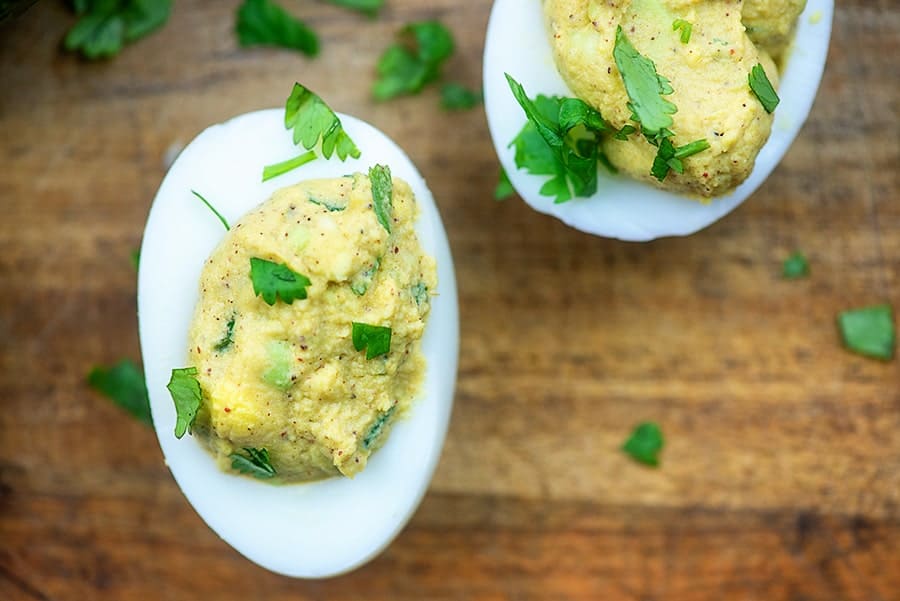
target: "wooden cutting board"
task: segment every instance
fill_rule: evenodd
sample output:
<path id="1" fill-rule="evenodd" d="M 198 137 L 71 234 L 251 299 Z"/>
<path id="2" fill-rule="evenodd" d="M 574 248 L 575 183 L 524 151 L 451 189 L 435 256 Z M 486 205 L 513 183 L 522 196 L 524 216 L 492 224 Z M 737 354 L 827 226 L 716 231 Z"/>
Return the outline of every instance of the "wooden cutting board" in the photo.
<path id="1" fill-rule="evenodd" d="M 851 0 L 838 6 L 828 69 L 810 120 L 778 170 L 745 206 L 697 236 L 636 245 L 589 237 L 529 209 L 518 199 L 492 200 L 498 165 L 481 109 L 449 114 L 440 110 L 437 92 L 375 105 L 368 95 L 376 57 L 405 22 L 437 17 L 453 29 L 459 46 L 446 71 L 448 79 L 479 87 L 488 0 L 390 0 L 381 18 L 371 21 L 325 3 L 281 1 L 321 32 L 323 54 L 313 61 L 282 50 L 239 50 L 232 31 L 237 0 L 177 0 L 169 25 L 108 62 L 89 63 L 59 52 L 59 41 L 74 20 L 61 2 L 45 0 L 0 31 L 0 600 L 334 600 L 641 600 L 890 601 L 900 599 L 900 362 L 880 363 L 849 355 L 839 345 L 833 318 L 842 309 L 888 300 L 900 309 L 900 61 L 900 4 Z M 213 534 L 185 501 L 164 465 L 154 434 L 85 387 L 90 367 L 139 356 L 131 250 L 137 248 L 151 199 L 164 173 L 164 158 L 208 125 L 239 113 L 281 104 L 294 79 L 316 88 L 334 107 L 374 123 L 400 143 L 416 161 L 438 199 L 454 251 L 460 292 L 462 350 L 455 410 L 445 452 L 429 493 L 409 526 L 383 555 L 354 574 L 322 582 L 295 582 L 250 564 Z M 630 429 L 642 419 L 660 422 L 668 441 L 659 470 L 642 468 L 617 451 Z M 794 283 L 780 279 L 781 261 L 796 248 L 811 257 L 812 277 Z"/>

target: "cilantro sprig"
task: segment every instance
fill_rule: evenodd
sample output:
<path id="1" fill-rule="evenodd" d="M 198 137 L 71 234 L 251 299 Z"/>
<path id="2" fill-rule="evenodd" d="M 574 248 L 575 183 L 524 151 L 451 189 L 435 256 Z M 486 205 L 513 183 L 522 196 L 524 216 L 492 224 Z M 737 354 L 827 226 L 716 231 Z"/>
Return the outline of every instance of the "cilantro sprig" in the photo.
<path id="1" fill-rule="evenodd" d="M 66 50 L 80 53 L 86 58 L 93 60 L 112 57 L 118 54 L 125 45 L 145 36 L 165 24 L 171 12 L 171 0 L 74 0 L 72 4 L 79 19 L 65 37 L 64 46 Z"/>
<path id="2" fill-rule="evenodd" d="M 454 41 L 451 33 L 442 23 L 435 21 L 425 21 L 407 24 L 398 34 L 398 41 L 386 49 L 379 59 L 377 66 L 377 78 L 372 88 L 373 97 L 379 101 L 384 101 L 403 95 L 417 94 L 428 84 L 439 78 L 443 64 L 454 52 Z"/>
<path id="3" fill-rule="evenodd" d="M 749 86 L 751 90 L 758 99 L 766 112 L 771 114 L 779 104 L 780 100 L 773 86 L 768 78 L 762 65 L 759 63 L 752 67 L 748 77 Z"/>
<path id="4" fill-rule="evenodd" d="M 176 408 L 176 416 L 175 435 L 179 440 L 186 432 L 190 432 L 202 401 L 202 391 L 197 377 L 198 371 L 196 367 L 172 369 L 170 380 L 167 386 Z"/>
<path id="5" fill-rule="evenodd" d="M 645 422 L 638 424 L 620 449 L 636 461 L 651 467 L 657 467 L 659 463 L 659 455 L 664 445 L 664 440 L 662 432 L 658 424 L 651 422 Z"/>
<path id="6" fill-rule="evenodd" d="M 379 356 L 387 354 L 390 350 L 392 331 L 390 327 L 372 325 L 359 322 L 352 322 L 352 340 L 355 350 L 360 351 L 366 350 L 366 359 L 372 359 Z"/>
<path id="7" fill-rule="evenodd" d="M 280 264 L 253 256 L 250 260 L 250 273 L 254 294 L 263 298 L 268 305 L 273 306 L 279 298 L 286 304 L 292 304 L 294 300 L 307 298 L 306 287 L 310 286 L 311 282 L 307 277 L 292 270 L 285 264 Z"/>
<path id="8" fill-rule="evenodd" d="M 147 389 L 144 376 L 139 367 L 129 360 L 125 359 L 110 367 L 96 366 L 88 373 L 87 381 L 90 386 L 107 397 L 114 403 L 146 425 L 152 426 L 152 420 Z"/>
<path id="9" fill-rule="evenodd" d="M 277 473 L 276 469 L 272 466 L 268 450 L 264 448 L 250 448 L 246 447 L 242 450 L 247 454 L 233 453 L 229 456 L 232 461 L 231 468 L 243 474 L 247 474 L 259 479 L 269 479 L 275 477 Z"/>
<path id="10" fill-rule="evenodd" d="M 272 46 L 293 49 L 314 58 L 319 52 L 319 42 L 317 34 L 307 25 L 270 0 L 245 0 L 238 9 L 235 30 L 241 47 L 258 46 Z"/>

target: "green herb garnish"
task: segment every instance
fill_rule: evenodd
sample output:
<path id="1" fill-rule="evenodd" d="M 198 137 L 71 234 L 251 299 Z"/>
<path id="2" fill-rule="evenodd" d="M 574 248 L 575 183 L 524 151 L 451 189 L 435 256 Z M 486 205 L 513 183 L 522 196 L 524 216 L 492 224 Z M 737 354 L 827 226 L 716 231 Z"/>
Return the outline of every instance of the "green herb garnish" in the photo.
<path id="1" fill-rule="evenodd" d="M 498 201 L 502 201 L 514 195 L 515 191 L 511 182 L 505 169 L 501 166 L 497 184 L 494 191 L 494 198 Z"/>
<path id="2" fill-rule="evenodd" d="M 119 53 L 125 44 L 133 42 L 165 24 L 171 11 L 171 0 L 74 0 L 72 4 L 79 19 L 65 37 L 64 46 L 68 51 L 79 52 L 88 59 L 109 58 Z"/>
<path id="3" fill-rule="evenodd" d="M 87 378 L 88 384 L 93 388 L 107 397 L 117 405 L 146 425 L 152 425 L 152 420 L 147 389 L 144 376 L 139 367 L 129 360 L 123 359 L 111 367 L 96 366 L 92 369 Z"/>
<path id="4" fill-rule="evenodd" d="M 224 336 L 213 347 L 216 352 L 221 352 L 229 348 L 234 343 L 234 330 L 236 322 L 236 317 L 232 316 L 228 321 L 226 325 L 226 330 Z"/>
<path id="5" fill-rule="evenodd" d="M 780 100 L 774 88 L 768 78 L 761 64 L 756 64 L 751 70 L 748 76 L 749 86 L 751 90 L 759 100 L 766 112 L 771 114 L 779 104 Z"/>
<path id="6" fill-rule="evenodd" d="M 364 437 L 362 443 L 363 448 L 367 450 L 371 448 L 381 435 L 396 410 L 397 405 L 393 405 L 385 412 L 377 418 Z"/>
<path id="7" fill-rule="evenodd" d="M 579 99 L 539 96 L 532 100 L 527 95 L 523 87 L 511 75 L 506 74 L 510 89 L 529 120 L 511 144 L 515 149 L 515 160 L 517 168 L 524 169 L 532 174 L 553 176 L 539 189 L 542 195 L 555 197 L 555 203 L 565 202 L 575 197 L 591 196 L 597 190 L 597 166 L 599 153 L 599 134 L 610 129 L 599 112 L 595 110 Z"/>
<path id="8" fill-rule="evenodd" d="M 381 259 L 376 257 L 372 264 L 355 275 L 350 282 L 350 287 L 353 293 L 359 296 L 364 296 L 372 283 L 381 263 Z"/>
<path id="9" fill-rule="evenodd" d="M 338 212 L 346 210 L 346 206 L 338 205 L 325 200 L 314 198 L 309 196 L 307 200 L 311 203 L 315 205 L 320 206 L 324 208 L 329 212 Z"/>
<path id="10" fill-rule="evenodd" d="M 384 6 L 384 0 L 327 0 L 333 4 L 361 12 L 371 17 L 376 16 L 377 12 Z"/>
<path id="11" fill-rule="evenodd" d="M 845 311 L 838 315 L 838 324 L 845 347 L 855 353 L 869 357 L 887 361 L 894 357 L 896 342 L 896 335 L 892 307 L 886 304 Z"/>
<path id="12" fill-rule="evenodd" d="M 804 254 L 798 251 L 789 256 L 783 263 L 782 275 L 786 279 L 798 279 L 803 278 L 809 275 L 810 271 L 808 260 Z"/>
<path id="13" fill-rule="evenodd" d="M 190 432 L 198 410 L 201 404 L 202 394 L 199 382 L 196 377 L 199 371 L 194 367 L 173 369 L 170 380 L 167 386 L 174 403 L 177 417 L 175 428 L 175 435 L 178 439 L 182 438 L 185 432 Z"/>
<path id="14" fill-rule="evenodd" d="M 634 430 L 630 436 L 622 446 L 621 450 L 637 461 L 646 465 L 655 467 L 659 465 L 659 455 L 664 445 L 664 439 L 660 427 L 656 424 L 652 422 L 645 422 L 638 425 Z"/>
<path id="15" fill-rule="evenodd" d="M 381 165 L 376 165 L 369 170 L 369 176 L 371 184 L 373 200 L 373 208 L 378 222 L 385 228 L 388 233 L 391 233 L 392 197 L 392 179 L 390 167 Z"/>
<path id="16" fill-rule="evenodd" d="M 410 289 L 411 295 L 415 301 L 418 307 L 425 303 L 429 300 L 428 288 L 423 282 L 419 282 Z"/>
<path id="17" fill-rule="evenodd" d="M 277 472 L 271 463 L 268 451 L 264 448 L 248 448 L 243 448 L 246 456 L 238 453 L 234 453 L 229 456 L 232 461 L 232 469 L 236 470 L 243 474 L 247 474 L 260 479 L 268 479 L 276 476 Z"/>
<path id="18" fill-rule="evenodd" d="M 132 265 L 135 270 L 138 270 L 140 265 L 140 249 L 133 249 L 130 254 L 130 258 Z"/>
<path id="19" fill-rule="evenodd" d="M 316 159 L 318 155 L 313 151 L 309 151 L 298 156 L 276 164 L 265 166 L 263 172 L 262 181 L 264 182 L 300 167 Z"/>
<path id="20" fill-rule="evenodd" d="M 237 12 L 236 31 L 240 45 L 244 47 L 253 46 L 273 46 L 297 50 L 309 56 L 316 56 L 320 48 L 317 34 L 304 23 L 293 16 L 271 0 L 245 0 Z"/>
<path id="21" fill-rule="evenodd" d="M 477 105 L 482 101 L 482 92 L 471 90 L 462 85 L 455 83 L 446 83 L 441 89 L 441 105 L 445 110 L 452 111 L 458 111 L 471 109 Z"/>
<path id="22" fill-rule="evenodd" d="M 651 174 L 660 181 L 664 180 L 670 169 L 675 171 L 680 174 L 685 172 L 682 159 L 698 153 L 709 148 L 710 144 L 704 139 L 698 140 L 676 148 L 673 146 L 669 137 L 663 137 L 659 142 L 658 151 L 651 168 Z"/>
<path id="23" fill-rule="evenodd" d="M 442 65 L 454 52 L 454 44 L 452 35 L 448 29 L 436 20 L 407 24 L 398 35 L 398 43 L 387 48 L 380 58 L 377 65 L 377 78 L 372 89 L 375 100 L 384 101 L 402 95 L 416 94 L 422 90 L 424 86 L 439 78 Z"/>
<path id="24" fill-rule="evenodd" d="M 227 231 L 230 231 L 230 227 L 227 221 L 215 208 L 210 202 L 199 193 L 191 189 L 192 194 L 204 203 L 209 210 L 218 218 L 223 225 Z"/>
<path id="25" fill-rule="evenodd" d="M 655 64 L 649 59 L 641 55 L 632 45 L 619 26 L 616 33 L 613 55 L 630 100 L 628 107 L 633 113 L 633 119 L 640 123 L 645 134 L 649 137 L 658 136 L 665 133 L 673 124 L 671 115 L 677 111 L 677 107 L 662 96 L 673 94 L 673 90 L 668 79 L 657 73 Z"/>
<path id="26" fill-rule="evenodd" d="M 632 125 L 626 123 L 620 130 L 615 133 L 614 137 L 619 140 L 623 141 L 627 141 L 629 135 L 633 134 L 637 129 Z"/>
<path id="27" fill-rule="evenodd" d="M 295 299 L 307 299 L 306 287 L 311 285 L 311 281 L 307 277 L 292 270 L 285 264 L 279 264 L 263 259 L 252 257 L 250 261 L 250 277 L 252 281 L 253 289 L 256 296 L 261 296 L 266 303 L 272 307 L 279 297 L 285 304 L 292 304 Z"/>
<path id="28" fill-rule="evenodd" d="M 680 19 L 674 19 L 672 26 L 673 31 L 681 30 L 680 37 L 681 44 L 686 44 L 690 41 L 692 30 L 692 24 L 686 20 Z"/>
<path id="29" fill-rule="evenodd" d="M 390 345 L 392 332 L 391 328 L 382 326 L 376 326 L 358 322 L 352 322 L 352 341 L 355 349 L 358 351 L 366 350 L 366 359 L 371 359 L 388 353 L 390 349 Z"/>

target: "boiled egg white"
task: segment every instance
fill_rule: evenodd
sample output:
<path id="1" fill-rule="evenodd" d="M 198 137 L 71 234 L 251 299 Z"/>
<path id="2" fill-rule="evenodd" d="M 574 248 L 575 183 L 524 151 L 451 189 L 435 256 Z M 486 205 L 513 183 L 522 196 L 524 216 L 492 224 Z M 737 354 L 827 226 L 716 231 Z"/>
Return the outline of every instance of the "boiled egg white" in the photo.
<path id="1" fill-rule="evenodd" d="M 206 129 L 184 149 L 163 181 L 151 209 L 141 251 L 138 300 L 141 344 L 154 423 L 167 465 L 190 503 L 219 536 L 249 559 L 270 570 L 293 577 L 314 578 L 332 576 L 353 569 L 377 555 L 399 533 L 420 502 L 428 486 L 443 445 L 452 406 L 458 354 L 458 307 L 453 265 L 446 234 L 431 192 L 408 156 L 382 132 L 351 116 L 339 115 L 345 130 L 362 150 L 360 159 L 320 159 L 265 183 L 261 182 L 262 167 L 301 154 L 284 127 L 283 108 L 249 113 Z M 354 172 L 365 172 L 376 163 L 389 165 L 394 175 L 409 183 L 422 210 L 415 229 L 424 251 L 436 259 L 439 281 L 421 346 L 428 365 L 422 392 L 405 418 L 397 421 L 383 447 L 372 455 L 365 470 L 352 479 L 338 477 L 311 483 L 278 486 L 220 470 L 210 454 L 188 435 L 178 441 L 173 434 L 176 412 L 166 386 L 172 369 L 186 366 L 188 330 L 198 298 L 198 281 L 205 261 L 226 232 L 220 223 L 190 192 L 196 189 L 233 223 L 280 188 L 307 179 L 339 177 Z"/>
<path id="2" fill-rule="evenodd" d="M 508 147 L 527 120 L 509 89 L 504 73 L 508 73 L 522 84 L 531 98 L 538 94 L 573 96 L 555 67 L 540 0 L 495 0 L 488 26 L 483 67 L 485 108 L 493 142 L 501 163 L 515 188 L 525 202 L 538 211 L 555 216 L 570 226 L 595 235 L 631 241 L 646 241 L 661 237 L 689 235 L 711 224 L 736 208 L 762 184 L 782 158 L 808 116 L 822 76 L 829 43 L 833 11 L 833 0 L 810 0 L 798 21 L 795 41 L 782 72 L 778 93 L 781 98 L 770 137 L 758 156 L 752 174 L 731 193 L 704 203 L 620 176 L 613 176 L 601 169 L 597 192 L 592 196 L 554 205 L 553 198 L 538 193 L 546 178 L 516 169 L 513 149 Z"/>

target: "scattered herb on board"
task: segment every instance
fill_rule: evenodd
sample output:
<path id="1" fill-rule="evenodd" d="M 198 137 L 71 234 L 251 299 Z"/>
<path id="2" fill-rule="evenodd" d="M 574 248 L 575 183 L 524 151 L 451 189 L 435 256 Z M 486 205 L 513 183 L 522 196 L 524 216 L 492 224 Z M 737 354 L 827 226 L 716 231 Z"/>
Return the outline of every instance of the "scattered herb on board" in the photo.
<path id="1" fill-rule="evenodd" d="M 138 270 L 140 265 L 140 249 L 133 249 L 130 254 L 130 258 L 132 265 L 135 270 Z"/>
<path id="2" fill-rule="evenodd" d="M 884 304 L 841 312 L 838 316 L 838 325 L 845 347 L 852 352 L 868 357 L 888 361 L 894 357 L 896 346 L 896 334 L 892 306 Z"/>
<path id="3" fill-rule="evenodd" d="M 186 432 L 190 432 L 198 410 L 201 404 L 202 394 L 199 383 L 196 378 L 198 371 L 195 367 L 173 369 L 167 387 L 173 400 L 176 410 L 175 437 L 181 439 Z"/>
<path id="4" fill-rule="evenodd" d="M 384 0 L 328 0 L 330 3 L 361 12 L 371 17 L 375 17 L 384 4 Z"/>
<path id="5" fill-rule="evenodd" d="M 554 202 L 563 203 L 573 198 L 590 196 L 596 191 L 598 158 L 601 152 L 599 148 L 599 133 L 611 130 L 600 113 L 579 99 L 573 98 L 550 97 L 539 95 L 533 100 L 528 97 L 523 87 L 507 73 L 507 81 L 514 96 L 529 120 L 511 143 L 515 150 L 516 167 L 532 174 L 551 176 L 539 190 L 542 195 L 554 197 Z"/>
<path id="6" fill-rule="evenodd" d="M 67 34 L 64 40 L 65 50 L 81 53 L 84 57 L 92 60 L 113 57 L 121 51 L 123 46 L 149 34 L 166 23 L 171 11 L 171 0 L 73 0 L 72 5 L 79 19 Z"/>
<path id="7" fill-rule="evenodd" d="M 451 82 L 443 85 L 441 89 L 441 106 L 448 111 L 461 111 L 473 108 L 479 104 L 482 100 L 482 93 L 479 91 L 474 91 L 460 84 Z"/>
<path id="8" fill-rule="evenodd" d="M 808 261 L 805 255 L 801 252 L 797 251 L 784 260 L 782 268 L 782 276 L 786 279 L 792 280 L 806 277 L 810 274 L 810 269 Z"/>
<path id="9" fill-rule="evenodd" d="M 230 226 L 228 222 L 216 208 L 204 197 L 199 193 L 191 189 L 192 194 L 204 203 L 206 206 L 220 221 L 227 231 L 230 231 Z"/>
<path id="10" fill-rule="evenodd" d="M 307 277 L 292 270 L 286 265 L 251 256 L 250 263 L 250 275 L 255 296 L 261 296 L 266 303 L 271 306 L 275 304 L 278 299 L 287 304 L 292 304 L 295 299 L 307 299 L 306 287 L 312 284 Z"/>
<path id="11" fill-rule="evenodd" d="M 371 359 L 389 353 L 392 332 L 391 328 L 382 326 L 376 326 L 358 322 L 352 322 L 352 341 L 355 349 L 358 351 L 366 350 L 366 359 Z"/>
<path id="12" fill-rule="evenodd" d="M 673 31 L 676 31 L 680 30 L 680 40 L 682 44 L 687 44 L 690 42 L 692 31 L 692 24 L 686 20 L 680 19 L 674 19 L 672 26 Z"/>
<path id="13" fill-rule="evenodd" d="M 88 375 L 87 380 L 89 385 L 146 425 L 152 425 L 152 420 L 147 389 L 144 376 L 140 368 L 130 360 L 124 359 L 110 367 L 97 366 L 93 368 Z"/>
<path id="14" fill-rule="evenodd" d="M 271 0 L 245 0 L 238 9 L 235 30 L 241 47 L 260 46 L 269 46 L 286 48 L 296 50 L 310 57 L 316 56 L 319 51 L 319 42 L 317 34 L 303 22 L 293 16 Z"/>
<path id="15" fill-rule="evenodd" d="M 377 220 L 385 229 L 389 233 L 391 233 L 392 199 L 392 179 L 390 167 L 381 165 L 376 165 L 369 169 L 369 176 L 371 184 L 373 200 L 373 207 Z"/>
<path id="16" fill-rule="evenodd" d="M 756 64 L 751 70 L 748 76 L 749 86 L 751 90 L 758 99 L 767 113 L 772 113 L 780 102 L 780 100 L 775 90 L 767 76 L 764 69 L 761 64 Z"/>
<path id="17" fill-rule="evenodd" d="M 664 439 L 660 428 L 656 423 L 650 422 L 643 422 L 636 427 L 630 436 L 620 449 L 636 461 L 649 466 L 655 467 L 659 465 L 659 455 L 664 445 Z"/>
<path id="18" fill-rule="evenodd" d="M 505 169 L 501 165 L 497 184 L 494 191 L 494 198 L 498 201 L 502 201 L 514 195 L 515 191 Z"/>
<path id="19" fill-rule="evenodd" d="M 386 49 L 377 62 L 377 77 L 372 89 L 373 97 L 379 101 L 384 101 L 403 95 L 418 94 L 426 85 L 440 78 L 442 65 L 454 52 L 454 43 L 452 35 L 448 29 L 437 21 L 425 21 L 407 24 L 398 34 L 398 41 Z"/>
<path id="20" fill-rule="evenodd" d="M 241 473 L 251 475 L 256 478 L 263 479 L 268 479 L 277 475 L 276 469 L 272 466 L 267 448 L 248 448 L 243 448 L 246 455 L 238 453 L 233 453 L 229 456 L 232 461 L 231 467 Z"/>

